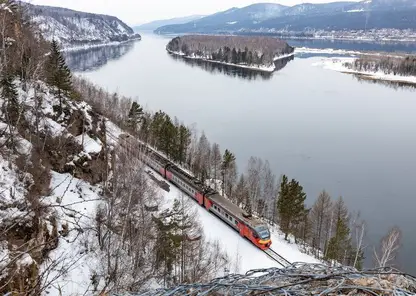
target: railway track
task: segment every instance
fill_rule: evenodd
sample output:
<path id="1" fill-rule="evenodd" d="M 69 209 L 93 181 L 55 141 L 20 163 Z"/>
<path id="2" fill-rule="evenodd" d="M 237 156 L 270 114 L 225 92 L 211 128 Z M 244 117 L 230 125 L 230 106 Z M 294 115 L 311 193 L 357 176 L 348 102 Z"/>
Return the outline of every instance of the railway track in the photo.
<path id="1" fill-rule="evenodd" d="M 272 259 L 283 267 L 286 267 L 292 264 L 290 262 L 282 256 L 273 250 L 269 248 L 269 249 L 262 251 L 265 253 Z M 113 135 L 107 130 L 106 129 L 107 135 L 108 135 L 114 140 L 118 143 L 120 139 L 117 137 Z M 168 189 L 167 191 L 169 191 Z"/>
<path id="2" fill-rule="evenodd" d="M 268 255 L 268 256 L 278 263 L 283 267 L 286 267 L 292 264 L 286 259 L 277 253 L 273 250 L 269 248 L 269 249 L 263 251 Z"/>

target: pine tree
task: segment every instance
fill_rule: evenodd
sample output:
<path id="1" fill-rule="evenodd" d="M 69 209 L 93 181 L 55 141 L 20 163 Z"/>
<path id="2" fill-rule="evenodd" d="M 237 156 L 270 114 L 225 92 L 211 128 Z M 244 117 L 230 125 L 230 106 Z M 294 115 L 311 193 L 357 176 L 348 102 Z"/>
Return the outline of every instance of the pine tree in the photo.
<path id="1" fill-rule="evenodd" d="M 231 52 L 231 63 L 236 64 L 238 63 L 237 52 L 235 48 L 233 48 Z"/>
<path id="2" fill-rule="evenodd" d="M 178 136 L 177 145 L 177 154 L 176 161 L 177 161 L 181 164 L 185 163 L 186 159 L 187 152 L 189 148 L 189 146 L 191 142 L 191 133 L 190 131 L 185 125 L 181 124 L 178 129 L 177 138 Z"/>
<path id="3" fill-rule="evenodd" d="M 349 248 L 351 247 L 350 230 L 348 226 L 348 211 L 343 200 L 341 196 L 337 201 L 334 206 L 335 234 L 331 238 L 328 243 L 326 254 L 326 260 L 335 260 L 343 263 L 347 257 Z"/>
<path id="4" fill-rule="evenodd" d="M 282 180 L 280 187 L 279 195 L 277 204 L 277 208 L 280 218 L 280 225 L 282 230 L 285 234 L 285 238 L 287 241 L 289 233 L 293 231 L 298 223 L 301 223 L 305 216 L 306 209 L 304 203 L 307 195 L 303 191 L 303 187 L 298 184 L 300 183 L 293 178 L 289 184 L 287 175 L 283 175 Z"/>
<path id="5" fill-rule="evenodd" d="M 143 110 L 143 109 L 137 102 L 133 102 L 128 116 L 128 120 L 127 125 L 128 123 L 129 128 L 136 132 L 138 127 L 138 125 L 141 121 L 144 113 Z"/>
<path id="6" fill-rule="evenodd" d="M 2 111 L 7 115 L 7 121 L 10 123 L 15 124 L 18 116 L 19 108 L 18 99 L 17 101 L 18 95 L 17 88 L 13 81 L 13 77 L 10 75 L 5 75 L 0 81 L 0 89 L 1 87 L 0 97 L 6 102 L 5 106 L 6 110 Z"/>
<path id="7" fill-rule="evenodd" d="M 329 260 L 337 260 L 343 262 L 342 258 L 344 257 L 345 251 L 348 247 L 349 246 L 350 246 L 348 238 L 349 234 L 349 229 L 347 225 L 346 226 L 345 221 L 340 218 L 338 218 L 336 222 L 336 229 L 335 236 L 333 236 L 330 240 L 328 244 L 328 249 L 326 259 Z"/>
<path id="8" fill-rule="evenodd" d="M 51 86 L 55 88 L 55 93 L 59 99 L 60 105 L 60 109 L 62 112 L 62 96 L 67 95 L 72 89 L 72 84 L 71 80 L 72 76 L 70 71 L 61 52 L 58 44 L 56 40 L 52 40 L 51 46 L 49 55 L 48 60 L 45 66 L 45 74 L 47 83 Z"/>
<path id="9" fill-rule="evenodd" d="M 223 193 L 227 187 L 227 185 L 226 187 L 229 178 L 228 174 L 230 170 L 231 170 L 233 165 L 235 165 L 235 161 L 236 159 L 233 153 L 226 149 L 224 153 L 221 168 L 223 180 Z"/>

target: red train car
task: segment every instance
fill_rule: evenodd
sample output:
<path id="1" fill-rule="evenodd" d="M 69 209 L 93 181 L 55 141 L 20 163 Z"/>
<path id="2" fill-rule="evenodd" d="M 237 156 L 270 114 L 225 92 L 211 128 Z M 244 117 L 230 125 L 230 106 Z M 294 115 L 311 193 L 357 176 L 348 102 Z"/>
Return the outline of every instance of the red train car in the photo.
<path id="1" fill-rule="evenodd" d="M 222 220 L 234 229 L 239 232 L 241 236 L 246 238 L 262 250 L 268 249 L 271 245 L 270 233 L 266 224 L 252 216 L 247 214 L 246 212 L 211 188 L 207 187 L 194 177 L 173 164 L 157 152 L 149 150 L 150 153 L 144 159 L 146 163 L 165 178 L 174 184 L 187 194 L 195 199 L 199 204 Z"/>

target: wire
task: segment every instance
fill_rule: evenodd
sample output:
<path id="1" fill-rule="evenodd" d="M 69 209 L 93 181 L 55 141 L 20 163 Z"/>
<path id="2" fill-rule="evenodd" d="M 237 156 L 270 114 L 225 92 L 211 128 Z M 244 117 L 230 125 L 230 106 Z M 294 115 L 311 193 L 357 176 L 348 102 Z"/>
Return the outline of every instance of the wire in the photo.
<path id="1" fill-rule="evenodd" d="M 245 275 L 232 274 L 204 283 L 183 284 L 167 289 L 157 289 L 128 294 L 116 294 L 120 296 L 157 296 L 178 295 L 185 296 L 220 295 L 241 296 L 256 295 L 294 295 L 298 296 L 315 295 L 396 295 L 405 296 L 416 295 L 416 277 L 400 272 L 392 268 L 379 268 L 360 271 L 353 268 L 344 266 L 330 267 L 323 264 L 303 263 L 298 263 L 282 268 L 257 269 L 248 271 Z"/>

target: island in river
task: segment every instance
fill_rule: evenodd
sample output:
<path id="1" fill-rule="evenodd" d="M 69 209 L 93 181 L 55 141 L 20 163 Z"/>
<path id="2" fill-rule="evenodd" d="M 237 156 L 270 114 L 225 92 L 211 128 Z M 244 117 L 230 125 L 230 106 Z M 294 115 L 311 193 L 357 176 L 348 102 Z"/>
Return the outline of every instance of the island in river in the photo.
<path id="1" fill-rule="evenodd" d="M 167 44 L 166 48 L 169 53 L 182 56 L 186 58 L 198 59 L 210 62 L 218 63 L 257 70 L 271 72 L 275 71 L 276 67 L 275 62 L 276 60 L 290 57 L 294 55 L 294 48 L 289 45 L 284 41 L 274 37 L 258 36 L 235 36 L 213 35 L 187 35 L 174 38 Z"/>

